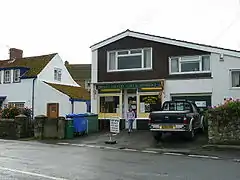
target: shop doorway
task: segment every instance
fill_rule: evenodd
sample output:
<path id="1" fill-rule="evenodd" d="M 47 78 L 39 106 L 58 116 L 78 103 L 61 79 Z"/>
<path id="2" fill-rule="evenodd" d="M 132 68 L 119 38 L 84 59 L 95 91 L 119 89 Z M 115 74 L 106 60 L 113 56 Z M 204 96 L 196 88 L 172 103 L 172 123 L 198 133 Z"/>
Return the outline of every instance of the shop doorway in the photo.
<path id="1" fill-rule="evenodd" d="M 127 113 L 130 107 L 132 108 L 135 113 L 135 117 L 137 117 L 137 107 L 138 109 L 137 102 L 137 97 L 136 93 L 133 93 L 129 94 L 125 93 L 123 100 L 124 101 L 123 104 L 123 111 L 125 119 L 125 128 L 128 129 Z M 136 119 L 133 124 L 133 129 L 136 129 Z"/>

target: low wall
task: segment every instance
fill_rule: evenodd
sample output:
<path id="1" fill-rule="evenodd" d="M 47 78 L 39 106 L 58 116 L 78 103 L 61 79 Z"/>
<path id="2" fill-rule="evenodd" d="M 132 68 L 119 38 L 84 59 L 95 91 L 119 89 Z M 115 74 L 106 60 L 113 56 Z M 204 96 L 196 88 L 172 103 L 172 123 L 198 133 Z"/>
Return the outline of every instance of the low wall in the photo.
<path id="1" fill-rule="evenodd" d="M 0 119 L 0 138 L 9 139 L 17 139 L 25 137 L 29 137 L 31 133 L 30 130 L 28 122 L 28 118 L 24 115 L 18 115 L 20 116 L 16 116 L 15 119 Z"/>
<path id="2" fill-rule="evenodd" d="M 36 116 L 34 122 L 34 134 L 35 138 L 40 139 L 52 138 L 63 139 L 65 134 L 65 119 L 64 117 L 60 117 L 55 119 L 49 119 L 45 116 L 43 115 L 39 115 L 41 116 Z"/>
<path id="3" fill-rule="evenodd" d="M 240 144 L 240 118 L 232 118 L 229 120 L 222 120 L 222 117 L 213 118 L 209 117 L 211 118 L 208 118 L 208 135 L 209 143 L 212 144 Z M 226 118 L 228 117 L 223 117 Z"/>

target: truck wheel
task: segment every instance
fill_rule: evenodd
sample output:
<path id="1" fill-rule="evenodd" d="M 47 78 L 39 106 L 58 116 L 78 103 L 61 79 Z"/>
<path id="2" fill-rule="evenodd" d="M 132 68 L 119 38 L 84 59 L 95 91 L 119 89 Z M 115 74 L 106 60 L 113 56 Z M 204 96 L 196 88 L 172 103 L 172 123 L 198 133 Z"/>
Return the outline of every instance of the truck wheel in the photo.
<path id="1" fill-rule="evenodd" d="M 201 118 L 201 123 L 200 132 L 203 133 L 205 132 L 205 120 L 203 115 Z"/>
<path id="2" fill-rule="evenodd" d="M 160 132 L 154 132 L 153 135 L 154 140 L 158 142 L 160 141 L 162 137 L 162 133 Z"/>
<path id="3" fill-rule="evenodd" d="M 186 133 L 186 138 L 189 140 L 194 140 L 195 136 L 195 131 L 192 127 L 190 131 Z"/>

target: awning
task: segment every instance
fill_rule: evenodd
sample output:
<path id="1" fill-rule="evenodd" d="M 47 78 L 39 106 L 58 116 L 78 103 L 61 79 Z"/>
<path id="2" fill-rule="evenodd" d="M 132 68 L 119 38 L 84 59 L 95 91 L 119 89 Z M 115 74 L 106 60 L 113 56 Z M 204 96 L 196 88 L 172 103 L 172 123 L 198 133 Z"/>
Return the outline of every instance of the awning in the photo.
<path id="1" fill-rule="evenodd" d="M 0 96 L 0 101 L 4 101 L 5 100 L 7 96 Z"/>

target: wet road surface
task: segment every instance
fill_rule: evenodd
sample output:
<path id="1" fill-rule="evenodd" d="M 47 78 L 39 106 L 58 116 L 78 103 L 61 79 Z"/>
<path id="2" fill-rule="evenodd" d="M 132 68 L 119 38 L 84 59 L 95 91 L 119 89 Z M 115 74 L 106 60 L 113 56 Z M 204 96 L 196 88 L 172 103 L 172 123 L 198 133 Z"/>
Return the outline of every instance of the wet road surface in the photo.
<path id="1" fill-rule="evenodd" d="M 174 156 L 132 152 L 127 152 L 111 150 L 106 150 L 82 147 L 63 146 L 38 143 L 34 142 L 0 141 L 0 179 L 15 180 L 89 180 L 156 180 L 162 179 L 165 180 L 201 180 L 205 179 L 218 180 L 240 180 L 240 163 L 224 160 L 216 160 L 196 158 L 181 156 Z"/>

